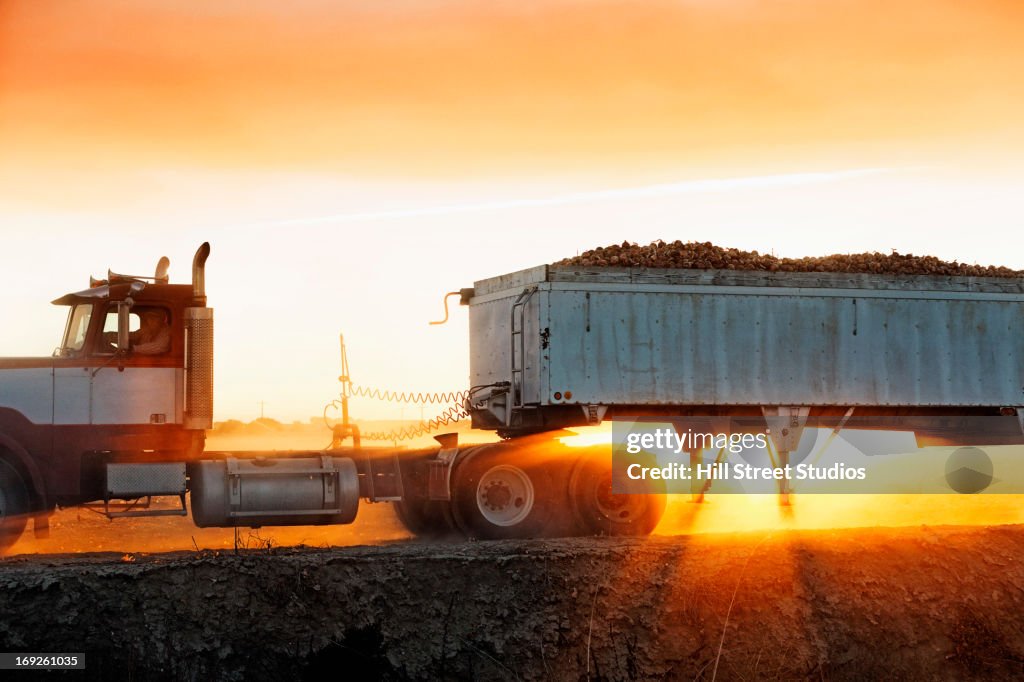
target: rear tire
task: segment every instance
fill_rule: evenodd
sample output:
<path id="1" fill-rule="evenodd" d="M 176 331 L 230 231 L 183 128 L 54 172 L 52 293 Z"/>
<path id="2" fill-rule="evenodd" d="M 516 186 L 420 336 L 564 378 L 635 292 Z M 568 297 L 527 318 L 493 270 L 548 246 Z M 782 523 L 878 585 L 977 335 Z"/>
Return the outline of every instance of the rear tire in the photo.
<path id="1" fill-rule="evenodd" d="M 471 452 L 456 467 L 453 477 L 452 512 L 457 527 L 467 537 L 473 539 L 502 539 L 544 537 L 557 512 L 558 494 L 545 462 L 525 462 L 516 450 L 500 444 Z"/>
<path id="2" fill-rule="evenodd" d="M 409 498 L 393 503 L 394 510 L 398 519 L 409 532 L 418 537 L 437 539 L 454 536 L 457 531 L 451 516 L 450 503 L 443 501 L 415 498 Z"/>
<path id="3" fill-rule="evenodd" d="M 586 534 L 617 536 L 641 536 L 650 534 L 660 521 L 666 506 L 665 485 L 663 481 L 628 481 L 626 486 L 630 493 L 614 493 L 612 489 L 612 469 L 609 461 L 602 457 L 584 457 L 576 463 L 569 484 L 569 494 L 576 522 Z"/>
<path id="4" fill-rule="evenodd" d="M 17 542 L 25 528 L 27 521 L 29 509 L 29 500 L 27 488 L 18 472 L 6 461 L 0 460 L 0 554 L 4 553 Z"/>

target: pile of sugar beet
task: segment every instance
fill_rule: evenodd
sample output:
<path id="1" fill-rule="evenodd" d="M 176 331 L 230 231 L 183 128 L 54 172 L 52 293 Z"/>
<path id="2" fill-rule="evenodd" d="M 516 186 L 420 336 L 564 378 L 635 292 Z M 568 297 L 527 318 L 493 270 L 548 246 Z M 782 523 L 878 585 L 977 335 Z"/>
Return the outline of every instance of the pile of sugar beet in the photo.
<path id="1" fill-rule="evenodd" d="M 886 254 L 881 253 L 835 254 L 825 256 L 797 258 L 782 258 L 753 251 L 719 247 L 709 242 L 665 242 L 659 240 L 647 245 L 640 245 L 628 242 L 589 250 L 579 255 L 556 262 L 555 266 L 608 267 L 631 267 L 809 272 L 872 273 L 914 275 L 992 277 L 1022 277 L 1024 272 L 1000 266 L 988 266 L 944 261 L 932 256 L 919 256 L 894 252 Z"/>

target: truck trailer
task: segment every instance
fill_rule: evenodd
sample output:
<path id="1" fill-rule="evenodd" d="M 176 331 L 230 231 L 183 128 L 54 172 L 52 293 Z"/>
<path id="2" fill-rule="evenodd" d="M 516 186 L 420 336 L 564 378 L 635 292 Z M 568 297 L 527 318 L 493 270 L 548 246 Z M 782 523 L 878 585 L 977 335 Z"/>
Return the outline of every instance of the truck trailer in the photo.
<path id="1" fill-rule="evenodd" d="M 91 505 L 111 517 L 190 514 L 197 527 L 345 524 L 355 520 L 360 500 L 393 503 L 399 519 L 415 534 L 497 538 L 593 534 L 640 535 L 652 532 L 665 508 L 664 484 L 648 480 L 620 495 L 613 491 L 609 447 L 570 447 L 557 440 L 568 429 L 621 417 L 699 416 L 711 418 L 785 419 L 791 428 L 772 434 L 782 466 L 806 425 L 818 417 L 858 417 L 919 419 L 918 437 L 927 438 L 937 419 L 1016 414 L 1014 437 L 1020 437 L 1024 386 L 1024 280 L 1018 278 L 541 266 L 476 282 L 456 293 L 469 312 L 470 382 L 461 406 L 474 428 L 498 432 L 502 442 L 460 447 L 456 433 L 439 435 L 435 448 L 365 447 L 346 415 L 334 428 L 334 442 L 326 450 L 283 453 L 216 452 L 205 449 L 205 434 L 213 425 L 213 309 L 206 304 L 205 267 L 211 248 L 204 243 L 194 255 L 191 284 L 170 284 L 167 259 L 161 259 L 153 276 L 109 275 L 53 302 L 69 308 L 63 342 L 51 358 L 0 358 L 0 549 L 10 548 L 32 519 L 35 534 L 44 535 L 56 506 Z M 166 347 L 157 352 L 139 343 L 140 320 L 155 318 L 166 324 Z M 992 434 L 943 427 L 942 442 L 980 444 Z M 175 508 L 147 506 L 153 498 L 178 499 Z"/>
<path id="2" fill-rule="evenodd" d="M 593 423 L 616 415 L 681 414 L 742 416 L 784 409 L 807 415 L 844 413 L 853 407 L 859 416 L 948 415 L 1014 415 L 1024 399 L 1024 278 L 953 277 L 807 272 L 783 272 L 555 266 L 542 266 L 478 282 L 463 297 L 470 307 L 470 379 L 475 385 L 507 380 L 508 390 L 494 391 L 474 407 L 474 425 L 510 435 Z"/>

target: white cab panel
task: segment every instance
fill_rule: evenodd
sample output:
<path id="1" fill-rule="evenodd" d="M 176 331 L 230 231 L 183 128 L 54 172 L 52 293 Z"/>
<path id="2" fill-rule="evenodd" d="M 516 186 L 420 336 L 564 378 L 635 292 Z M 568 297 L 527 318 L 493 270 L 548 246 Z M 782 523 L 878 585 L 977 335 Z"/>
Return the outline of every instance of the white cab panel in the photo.
<path id="1" fill-rule="evenodd" d="M 90 383 L 92 368 L 74 367 L 56 367 L 54 371 L 53 383 L 54 387 L 53 423 L 62 425 L 75 424 L 89 424 Z"/>
<path id="2" fill-rule="evenodd" d="M 50 366 L 36 368 L 13 368 L 0 370 L 0 407 L 14 410 L 21 413 L 30 421 L 37 424 L 50 424 L 53 416 L 53 370 Z"/>
<path id="3" fill-rule="evenodd" d="M 91 424 L 125 424 L 180 423 L 181 417 L 180 401 L 175 400 L 180 392 L 182 368 L 126 368 L 122 372 L 115 367 L 107 367 L 96 373 L 92 380 Z M 154 421 L 154 415 L 160 415 L 155 418 L 163 422 Z"/>

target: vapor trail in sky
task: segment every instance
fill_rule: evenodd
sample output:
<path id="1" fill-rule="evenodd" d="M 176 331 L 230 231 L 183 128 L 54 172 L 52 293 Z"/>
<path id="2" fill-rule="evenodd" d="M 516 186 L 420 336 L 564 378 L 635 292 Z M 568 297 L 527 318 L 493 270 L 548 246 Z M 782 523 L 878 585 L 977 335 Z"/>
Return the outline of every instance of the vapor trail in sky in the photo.
<path id="1" fill-rule="evenodd" d="M 396 209 L 359 211 L 250 224 L 248 228 L 255 228 L 333 224 L 457 214 L 510 209 L 567 205 L 580 205 L 608 201 L 718 192 L 742 189 L 756 189 L 826 183 L 891 173 L 913 171 L 919 168 L 865 168 L 838 171 L 812 172 L 684 181 L 643 186 L 576 192 L 548 197 L 499 200 L 435 205 Z"/>

